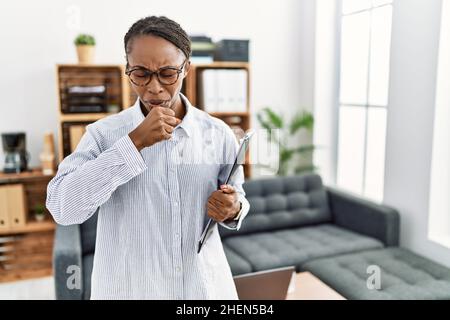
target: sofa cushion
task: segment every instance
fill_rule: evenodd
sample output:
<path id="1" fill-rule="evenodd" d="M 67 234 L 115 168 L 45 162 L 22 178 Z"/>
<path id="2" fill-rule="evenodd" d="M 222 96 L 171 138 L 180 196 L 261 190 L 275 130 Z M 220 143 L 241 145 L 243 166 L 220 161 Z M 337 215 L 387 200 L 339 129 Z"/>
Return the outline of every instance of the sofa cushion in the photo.
<path id="1" fill-rule="evenodd" d="M 336 257 L 312 261 L 305 264 L 304 269 L 311 272 L 348 299 L 450 299 L 450 269 L 415 254 L 410 251 L 396 247 L 344 255 Z M 367 280 L 374 272 L 367 269 L 371 264 L 380 267 L 380 289 L 368 289 Z"/>
<path id="2" fill-rule="evenodd" d="M 364 250 L 381 248 L 383 245 L 380 241 L 328 224 L 324 224 L 317 226 L 313 226 L 282 230 L 241 236 L 229 237 L 223 240 L 224 244 L 230 248 L 242 258 L 248 261 L 254 271 L 257 271 L 286 266 L 295 265 L 299 271 L 302 264 L 313 259 L 351 252 Z"/>
<path id="3" fill-rule="evenodd" d="M 230 248 L 225 245 L 224 246 L 224 251 L 231 269 L 233 275 L 237 275 L 242 274 L 249 273 L 253 271 L 251 266 L 250 263 L 240 256 Z"/>
<path id="4" fill-rule="evenodd" d="M 244 183 L 243 187 L 246 193 L 246 197 L 250 204 L 250 210 L 240 230 L 236 232 L 221 228 L 220 232 L 222 237 L 234 236 L 258 232 L 262 232 L 302 226 L 327 222 L 331 221 L 331 216 L 328 203 L 327 194 L 320 177 L 315 174 L 308 174 L 300 176 L 294 176 L 265 179 L 250 180 Z"/>
<path id="5" fill-rule="evenodd" d="M 85 254 L 93 253 L 95 250 L 96 235 L 97 225 L 97 221 L 98 213 L 99 209 L 97 209 L 95 213 L 86 221 L 80 225 L 81 243 L 82 249 L 82 253 Z"/>

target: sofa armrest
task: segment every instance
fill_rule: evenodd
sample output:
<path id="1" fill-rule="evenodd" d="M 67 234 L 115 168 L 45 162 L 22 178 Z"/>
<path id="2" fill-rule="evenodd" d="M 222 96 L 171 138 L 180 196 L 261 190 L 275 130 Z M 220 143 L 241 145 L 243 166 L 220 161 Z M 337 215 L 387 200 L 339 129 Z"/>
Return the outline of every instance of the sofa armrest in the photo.
<path id="1" fill-rule="evenodd" d="M 53 264 L 55 287 L 55 295 L 57 300 L 63 300 L 67 299 L 74 300 L 78 300 L 82 299 L 82 256 L 79 225 L 71 225 L 67 226 L 57 225 L 55 236 L 53 254 Z M 76 281 L 80 284 L 79 289 L 75 288 L 69 288 L 68 283 L 68 279 L 72 285 Z M 76 267 L 68 268 L 71 266 L 75 266 Z M 75 277 L 79 277 L 79 279 L 73 278 Z"/>
<path id="2" fill-rule="evenodd" d="M 326 187 L 328 195 L 330 207 L 335 224 L 339 226 L 377 239 L 381 241 L 387 246 L 398 246 L 399 242 L 399 215 L 398 211 L 388 206 L 375 203 L 330 187 Z"/>

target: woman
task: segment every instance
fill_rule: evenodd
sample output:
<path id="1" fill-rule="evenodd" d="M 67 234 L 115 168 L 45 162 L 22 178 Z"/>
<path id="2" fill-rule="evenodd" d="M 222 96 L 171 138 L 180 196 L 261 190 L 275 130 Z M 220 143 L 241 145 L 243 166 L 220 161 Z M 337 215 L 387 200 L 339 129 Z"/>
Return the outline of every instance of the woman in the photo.
<path id="1" fill-rule="evenodd" d="M 179 24 L 165 17 L 151 16 L 138 21 L 131 26 L 124 39 L 127 64 L 126 72 L 138 97 L 135 105 L 117 114 L 107 117 L 87 126 L 86 131 L 75 151 L 60 163 L 57 174 L 48 185 L 47 206 L 57 223 L 65 225 L 83 223 L 99 209 L 91 291 L 91 299 L 236 299 L 237 295 L 231 273 L 216 226 L 201 251 L 197 254 L 197 245 L 207 217 L 211 217 L 227 228 L 238 230 L 249 208 L 242 186 L 244 180 L 242 167 L 232 185 L 222 185 L 230 169 L 237 150 L 237 142 L 231 129 L 223 122 L 192 106 L 186 97 L 180 93 L 183 80 L 189 72 L 191 49 L 189 37 Z"/>

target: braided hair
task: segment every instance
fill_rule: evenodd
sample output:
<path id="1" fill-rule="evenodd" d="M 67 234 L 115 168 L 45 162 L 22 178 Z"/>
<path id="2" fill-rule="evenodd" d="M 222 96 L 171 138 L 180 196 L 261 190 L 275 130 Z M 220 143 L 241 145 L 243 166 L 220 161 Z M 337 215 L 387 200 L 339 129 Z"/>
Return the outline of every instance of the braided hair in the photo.
<path id="1" fill-rule="evenodd" d="M 124 41 L 125 51 L 127 55 L 131 52 L 131 40 L 135 37 L 141 35 L 153 35 L 161 37 L 172 43 L 183 52 L 187 59 L 191 54 L 191 42 L 189 37 L 185 31 L 181 27 L 178 23 L 164 16 L 156 17 L 158 16 L 149 16 L 139 20 L 132 25 L 124 37 Z"/>

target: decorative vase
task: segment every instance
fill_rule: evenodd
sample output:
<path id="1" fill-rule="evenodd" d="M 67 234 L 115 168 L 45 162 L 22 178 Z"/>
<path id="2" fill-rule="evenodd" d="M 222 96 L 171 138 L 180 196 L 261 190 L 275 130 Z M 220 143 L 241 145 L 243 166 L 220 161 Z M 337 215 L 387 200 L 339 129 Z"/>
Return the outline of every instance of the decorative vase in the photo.
<path id="1" fill-rule="evenodd" d="M 94 62 L 95 46 L 93 45 L 77 45 L 76 48 L 77 48 L 78 62 L 81 64 L 91 64 Z"/>

